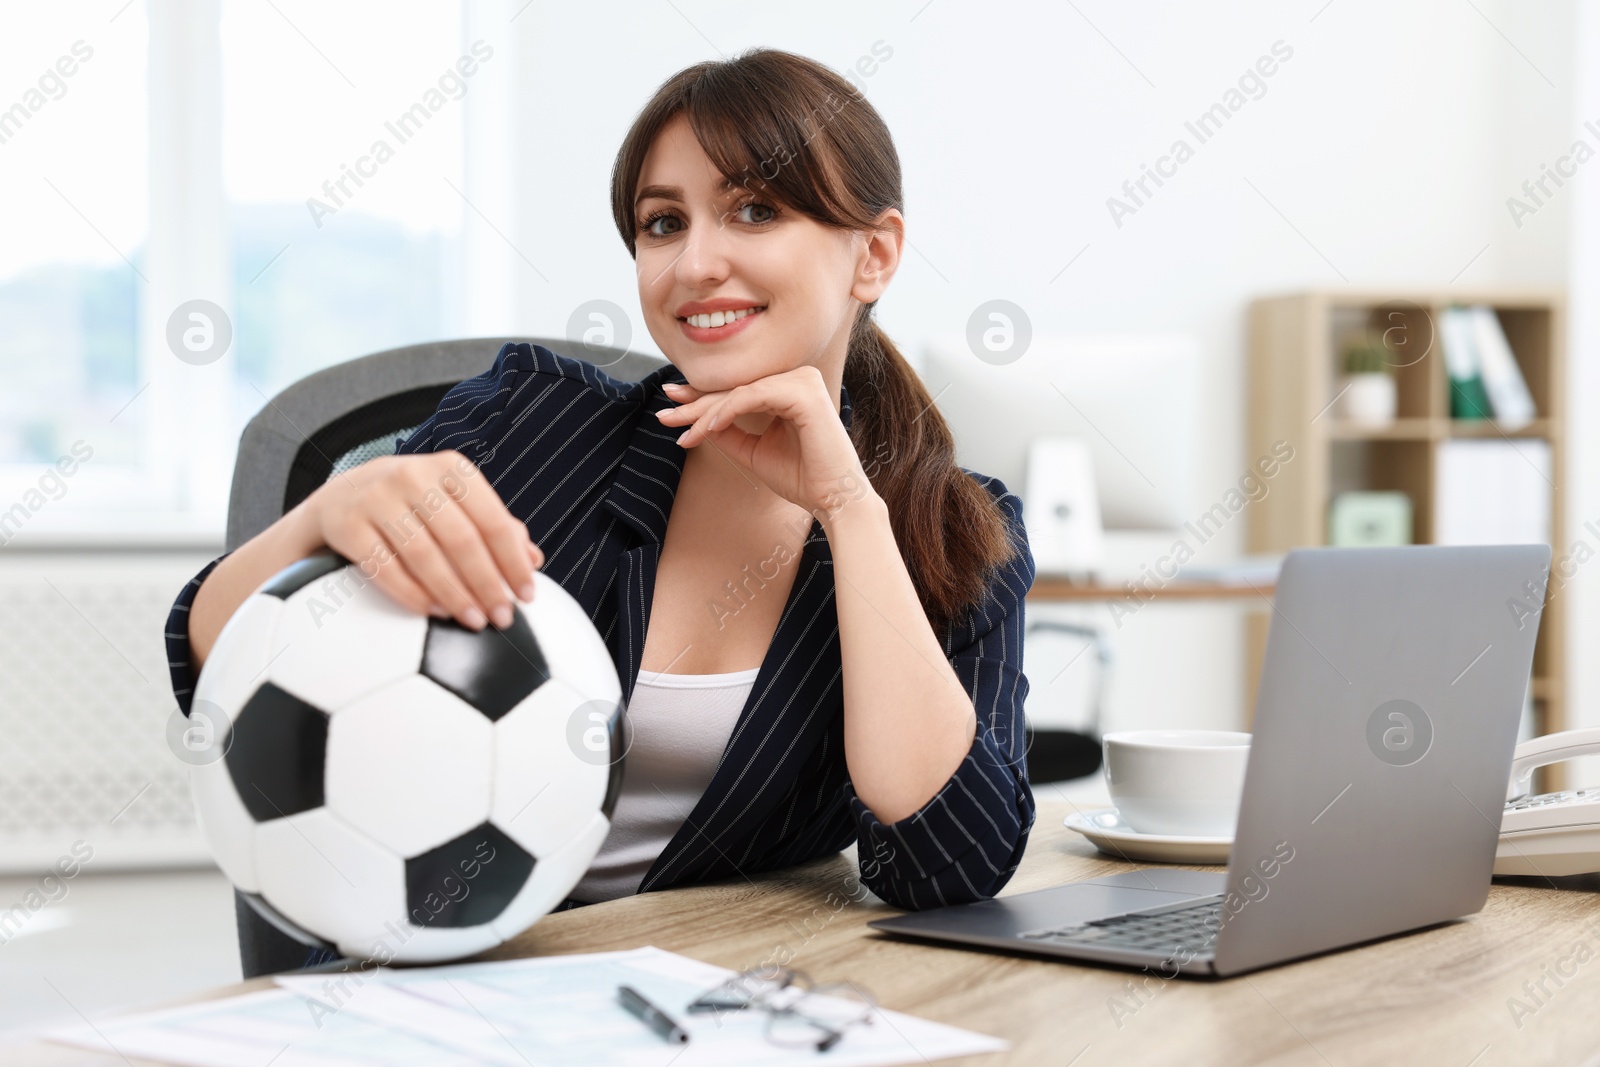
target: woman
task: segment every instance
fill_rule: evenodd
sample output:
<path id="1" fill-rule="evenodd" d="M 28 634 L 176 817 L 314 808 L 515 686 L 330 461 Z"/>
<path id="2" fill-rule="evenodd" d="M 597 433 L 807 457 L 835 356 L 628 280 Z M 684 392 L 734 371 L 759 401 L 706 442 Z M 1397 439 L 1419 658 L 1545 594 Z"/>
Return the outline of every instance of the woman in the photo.
<path id="1" fill-rule="evenodd" d="M 1035 811 L 1023 759 L 1023 609 L 1034 572 L 1018 501 L 1001 482 L 954 466 L 951 434 L 921 383 L 870 315 L 898 266 L 904 237 L 898 157 L 882 118 L 845 80 L 817 63 L 783 51 L 761 49 L 688 68 L 664 83 L 637 118 L 616 159 L 611 193 L 615 223 L 637 267 L 640 302 L 650 333 L 670 361 L 640 382 L 617 382 L 592 365 L 527 344 L 506 344 L 489 370 L 458 385 L 396 451 L 330 480 L 266 531 L 201 571 L 180 596 L 168 628 L 175 690 L 186 713 L 196 673 L 226 619 L 267 576 L 323 547 L 376 564 L 375 583 L 401 604 L 476 628 L 509 623 L 512 596 L 531 599 L 532 569 L 541 567 L 588 610 L 618 665 L 633 739 L 611 834 L 572 899 L 582 903 L 795 864 L 858 843 L 861 883 L 894 905 L 914 909 L 990 897 L 1008 881 L 1022 854 Z M 463 455 L 466 491 L 440 497 Z"/>

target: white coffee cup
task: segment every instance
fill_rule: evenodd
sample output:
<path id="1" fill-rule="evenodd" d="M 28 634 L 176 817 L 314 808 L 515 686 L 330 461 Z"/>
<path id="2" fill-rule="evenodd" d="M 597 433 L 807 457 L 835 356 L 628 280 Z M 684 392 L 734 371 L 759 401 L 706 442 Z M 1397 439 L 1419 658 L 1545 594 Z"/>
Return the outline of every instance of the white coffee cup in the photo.
<path id="1" fill-rule="evenodd" d="M 1107 733 L 1103 737 L 1104 770 L 1110 796 L 1123 821 L 1137 832 L 1157 835 L 1232 838 L 1237 822 L 1251 738 L 1250 733 L 1214 730 L 1138 730 Z"/>

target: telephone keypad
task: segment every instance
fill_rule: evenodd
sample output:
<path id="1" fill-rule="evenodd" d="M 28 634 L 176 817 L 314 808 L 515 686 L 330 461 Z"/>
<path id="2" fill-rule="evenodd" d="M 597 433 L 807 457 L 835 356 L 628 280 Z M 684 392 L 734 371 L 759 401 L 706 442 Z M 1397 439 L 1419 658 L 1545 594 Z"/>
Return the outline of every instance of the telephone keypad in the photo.
<path id="1" fill-rule="evenodd" d="M 1506 810 L 1519 810 L 1585 801 L 1600 798 L 1600 788 L 1569 790 L 1525 797 L 1506 805 Z"/>

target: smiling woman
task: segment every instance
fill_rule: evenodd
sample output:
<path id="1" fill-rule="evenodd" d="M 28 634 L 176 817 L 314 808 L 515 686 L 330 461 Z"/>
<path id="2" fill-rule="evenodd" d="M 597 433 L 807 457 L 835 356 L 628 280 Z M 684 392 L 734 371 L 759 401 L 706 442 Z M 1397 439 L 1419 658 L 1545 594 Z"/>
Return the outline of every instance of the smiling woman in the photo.
<path id="1" fill-rule="evenodd" d="M 907 907 L 987 895 L 1004 883 L 1027 835 L 1033 807 L 1022 754 L 1021 602 L 1034 573 L 1015 499 L 1001 484 L 955 465 L 953 437 L 922 383 L 871 315 L 898 267 L 905 228 L 899 159 L 882 117 L 849 81 L 811 59 L 772 49 L 754 49 L 732 59 L 696 64 L 667 80 L 643 109 L 621 145 L 612 174 L 612 216 L 637 271 L 640 302 L 650 332 L 685 381 L 660 385 L 677 408 L 655 412 L 662 424 L 687 428 L 675 441 L 686 450 L 654 576 L 642 662 L 647 669 L 732 673 L 765 655 L 808 656 L 814 673 L 842 669 L 839 748 L 794 783 L 825 798 L 842 773 L 844 798 L 823 805 L 787 837 L 822 842 L 847 801 L 863 846 L 899 859 L 862 868 L 873 889 Z M 831 556 L 839 646 L 784 647 L 791 605 L 766 587 L 793 592 L 807 568 L 744 592 L 737 616 L 698 610 L 733 558 L 777 557 L 793 542 L 794 514 L 815 516 Z M 683 857 L 663 855 L 640 888 L 681 872 Z M 783 769 L 767 756 L 738 775 L 773 780 Z M 705 799 L 753 802 L 738 789 L 725 798 L 713 778 Z M 779 713 L 759 728 L 780 735 L 788 728 Z M 816 682 L 789 698 L 803 707 Z"/>

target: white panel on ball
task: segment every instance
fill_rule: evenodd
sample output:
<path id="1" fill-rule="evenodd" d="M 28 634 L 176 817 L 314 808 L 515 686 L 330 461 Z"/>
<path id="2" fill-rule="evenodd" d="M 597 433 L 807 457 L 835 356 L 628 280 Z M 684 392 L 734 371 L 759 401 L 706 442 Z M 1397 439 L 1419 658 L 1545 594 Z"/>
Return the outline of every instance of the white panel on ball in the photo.
<path id="1" fill-rule="evenodd" d="M 341 952 L 361 953 L 406 921 L 404 864 L 400 856 L 367 837 L 324 808 L 261 824 L 257 830 L 257 859 L 263 897 L 284 916 L 309 932 L 337 943 Z"/>
<path id="2" fill-rule="evenodd" d="M 214 762 L 190 768 L 189 781 L 197 818 L 206 841 L 220 869 L 237 888 L 250 893 L 260 893 L 255 857 L 257 824 L 242 803 L 223 759 L 218 758 Z"/>
<path id="3" fill-rule="evenodd" d="M 283 611 L 283 602 L 273 597 L 253 596 L 246 599 L 224 625 L 204 663 L 192 697 L 192 706 L 203 701 L 222 710 L 230 723 L 264 679 L 264 673 L 283 641 L 274 635 Z"/>
<path id="4" fill-rule="evenodd" d="M 594 812 L 587 823 L 561 848 L 550 854 L 537 857 L 532 876 L 492 924 L 503 940 L 515 937 L 564 900 L 581 879 L 597 854 L 610 828 L 610 822 L 600 812 Z"/>
<path id="5" fill-rule="evenodd" d="M 269 669 L 272 682 L 330 715 L 383 686 L 418 671 L 427 630 L 427 617 L 403 609 L 351 565 L 295 592 L 286 600 L 275 643 L 281 653 Z"/>
<path id="6" fill-rule="evenodd" d="M 490 721 L 455 695 L 422 675 L 412 674 L 353 703 L 331 718 L 327 742 L 326 804 L 355 827 L 403 857 L 415 856 L 462 834 L 489 818 L 493 731 Z"/>
<path id="7" fill-rule="evenodd" d="M 273 597 L 251 596 L 239 607 L 223 626 L 203 666 L 191 700 L 190 728 L 208 733 L 213 748 L 209 762 L 192 764 L 189 775 L 191 793 L 201 829 L 219 867 L 235 886 L 249 893 L 260 891 L 254 852 L 256 823 L 241 802 L 222 755 L 231 741 L 226 731 L 262 681 L 275 650 L 274 633 L 282 613 L 282 602 Z"/>
<path id="8" fill-rule="evenodd" d="M 541 571 L 535 571 L 535 597 L 529 602 L 519 602 L 537 638 L 553 677 L 565 682 L 592 700 L 621 701 L 621 688 L 610 653 L 581 606 L 560 584 Z"/>
<path id="9" fill-rule="evenodd" d="M 495 823 L 542 864 L 544 856 L 558 850 L 603 802 L 609 780 L 610 748 L 590 749 L 572 738 L 573 716 L 591 702 L 562 681 L 546 682 L 494 726 L 493 753 L 493 802 L 490 815 Z M 578 723 L 579 731 L 593 728 L 592 724 Z"/>

